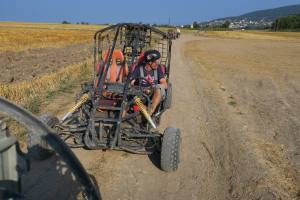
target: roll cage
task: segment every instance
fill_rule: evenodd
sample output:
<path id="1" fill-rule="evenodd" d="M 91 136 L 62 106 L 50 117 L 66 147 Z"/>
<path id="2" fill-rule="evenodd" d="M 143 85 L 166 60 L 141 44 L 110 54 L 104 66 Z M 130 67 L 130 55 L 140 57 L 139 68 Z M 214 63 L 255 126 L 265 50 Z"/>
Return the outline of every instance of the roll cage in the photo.
<path id="1" fill-rule="evenodd" d="M 136 153 L 152 153 L 153 148 L 150 148 L 161 142 L 161 134 L 156 130 L 152 130 L 151 126 L 143 119 L 141 112 L 132 112 L 132 107 L 137 96 L 150 107 L 150 97 L 144 94 L 141 85 L 133 87 L 130 83 L 131 74 L 134 68 L 140 60 L 144 51 L 151 49 L 158 50 L 161 54 L 160 62 L 165 68 L 165 78 L 169 83 L 170 73 L 171 47 L 172 42 L 167 34 L 151 26 L 142 24 L 126 23 L 121 23 L 110 26 L 96 32 L 94 36 L 94 79 L 92 83 L 83 85 L 81 95 L 84 99 L 81 108 L 69 118 L 60 123 L 61 132 L 66 141 L 71 137 L 75 137 L 77 143 L 73 146 L 84 146 L 90 149 L 111 149 L 124 150 Z M 121 67 L 128 67 L 128 74 L 125 75 L 121 82 L 111 82 L 107 77 L 113 60 L 113 56 L 115 51 L 121 51 L 125 59 L 120 63 Z M 154 120 L 159 121 L 161 115 L 167 108 L 162 103 L 159 107 Z"/>

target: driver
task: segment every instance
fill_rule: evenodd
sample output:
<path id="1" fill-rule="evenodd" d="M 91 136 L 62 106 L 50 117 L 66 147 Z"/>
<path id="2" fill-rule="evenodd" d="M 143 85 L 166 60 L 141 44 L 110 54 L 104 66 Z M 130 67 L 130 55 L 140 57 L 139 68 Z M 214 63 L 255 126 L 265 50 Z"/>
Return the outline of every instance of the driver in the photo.
<path id="1" fill-rule="evenodd" d="M 144 57 L 143 61 L 139 63 L 137 67 L 136 66 L 132 74 L 132 80 L 131 84 L 134 85 L 139 79 L 140 78 L 144 78 L 140 84 L 142 85 L 140 86 L 148 87 L 150 83 L 151 85 L 154 89 L 153 97 L 152 98 L 151 109 L 149 114 L 152 115 L 155 111 L 160 102 L 165 99 L 166 96 L 167 82 L 165 78 L 165 75 L 160 64 L 160 59 L 161 55 L 159 51 L 155 50 L 149 50 L 144 53 Z M 150 94 L 151 90 L 145 90 L 146 94 Z"/>

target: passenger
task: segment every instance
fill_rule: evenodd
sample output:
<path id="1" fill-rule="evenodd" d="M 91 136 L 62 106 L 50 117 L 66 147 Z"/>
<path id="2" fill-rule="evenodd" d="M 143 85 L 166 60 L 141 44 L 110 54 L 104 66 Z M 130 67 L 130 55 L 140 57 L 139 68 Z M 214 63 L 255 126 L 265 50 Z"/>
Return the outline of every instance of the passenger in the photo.
<path id="1" fill-rule="evenodd" d="M 149 114 L 152 115 L 155 111 L 160 102 L 166 98 L 166 90 L 168 86 L 165 77 L 162 67 L 160 63 L 161 54 L 156 50 L 149 50 L 144 53 L 144 58 L 143 62 L 139 63 L 137 67 L 136 66 L 132 74 L 132 80 L 131 84 L 134 85 L 139 78 L 144 78 L 147 80 L 142 80 L 141 85 L 147 87 L 150 83 L 154 88 L 154 93 L 152 99 L 151 105 L 151 109 Z M 147 90 L 144 92 L 149 95 L 151 91 Z"/>

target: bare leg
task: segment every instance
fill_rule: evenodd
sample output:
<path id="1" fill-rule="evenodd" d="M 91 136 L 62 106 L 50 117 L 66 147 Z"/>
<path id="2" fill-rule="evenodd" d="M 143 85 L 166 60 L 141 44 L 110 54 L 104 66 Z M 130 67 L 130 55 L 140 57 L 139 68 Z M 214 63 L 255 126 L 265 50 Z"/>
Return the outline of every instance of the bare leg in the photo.
<path id="1" fill-rule="evenodd" d="M 154 92 L 154 95 L 153 95 L 151 107 L 150 114 L 151 115 L 153 114 L 156 108 L 160 102 L 161 100 L 161 92 L 159 88 L 156 88 Z"/>

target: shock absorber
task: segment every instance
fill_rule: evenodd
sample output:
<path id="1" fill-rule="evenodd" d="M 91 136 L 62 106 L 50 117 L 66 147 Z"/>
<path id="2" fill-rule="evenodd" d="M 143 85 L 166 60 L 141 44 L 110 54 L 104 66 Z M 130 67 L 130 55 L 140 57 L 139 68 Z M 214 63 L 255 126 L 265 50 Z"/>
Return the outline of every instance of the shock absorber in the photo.
<path id="1" fill-rule="evenodd" d="M 68 112 L 62 119 L 63 122 L 65 119 L 66 119 L 74 112 L 79 108 L 90 98 L 90 94 L 88 93 L 87 93 L 83 95 L 80 99 Z"/>
<path id="2" fill-rule="evenodd" d="M 155 130 L 157 128 L 150 115 L 147 110 L 145 105 L 144 105 L 139 97 L 135 97 L 134 100 L 135 103 L 139 108 L 141 112 L 144 116 L 146 119 Z"/>

